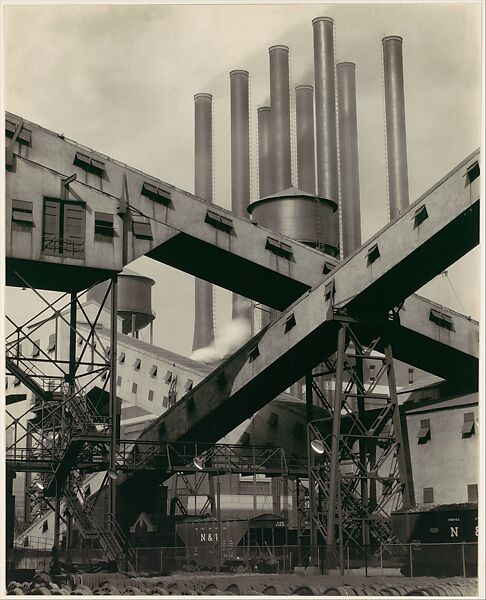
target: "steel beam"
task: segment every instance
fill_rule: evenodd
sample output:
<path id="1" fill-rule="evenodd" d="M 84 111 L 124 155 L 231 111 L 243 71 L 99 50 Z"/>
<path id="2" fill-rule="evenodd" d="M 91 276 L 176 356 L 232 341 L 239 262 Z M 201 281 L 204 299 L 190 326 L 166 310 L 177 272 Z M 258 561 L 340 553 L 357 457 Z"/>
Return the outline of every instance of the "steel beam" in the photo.
<path id="1" fill-rule="evenodd" d="M 479 178 L 468 182 L 466 174 L 467 166 L 478 157 L 474 153 L 459 166 L 328 275 L 323 283 L 307 294 L 214 371 L 142 434 L 142 439 L 217 441 L 312 368 L 335 352 L 339 323 L 333 316 L 337 309 L 359 320 L 374 319 L 383 326 L 387 312 L 479 243 Z M 425 206 L 429 217 L 417 226 L 415 216 Z M 250 362 L 249 355 L 258 344 L 258 358 Z M 389 335 L 388 340 L 397 348 L 394 356 L 401 360 L 400 349 Z"/>

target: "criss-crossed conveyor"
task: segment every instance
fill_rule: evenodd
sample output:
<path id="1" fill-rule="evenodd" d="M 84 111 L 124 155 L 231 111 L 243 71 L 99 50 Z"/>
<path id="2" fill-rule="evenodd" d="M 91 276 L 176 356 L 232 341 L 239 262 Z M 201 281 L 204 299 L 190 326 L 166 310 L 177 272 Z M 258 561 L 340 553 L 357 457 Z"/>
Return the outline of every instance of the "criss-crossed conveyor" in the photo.
<path id="1" fill-rule="evenodd" d="M 188 193 L 110 158 L 99 154 L 40 126 L 7 112 L 7 127 L 17 132 L 16 140 L 8 142 L 6 210 L 6 284 L 24 286 L 26 281 L 35 288 L 78 291 L 121 270 L 123 266 L 144 255 L 263 303 L 278 310 L 283 310 L 312 288 L 320 284 L 328 271 L 337 265 L 338 261 L 276 232 L 272 232 L 215 205 L 210 205 Z M 430 317 L 431 310 L 442 311 L 428 300 L 414 296 L 407 299 L 400 313 L 402 323 L 395 326 L 396 358 L 445 378 L 454 370 L 456 376 L 473 387 L 477 384 L 478 358 L 478 323 L 454 313 L 454 331 L 443 327 Z M 42 249 L 43 200 L 47 198 L 64 198 L 86 205 L 85 252 L 74 256 L 44 253 Z M 477 151 L 437 184 L 441 197 L 458 192 L 463 195 L 468 177 L 464 172 L 478 163 Z M 32 204 L 31 220 L 12 224 L 10 214 L 16 200 Z M 112 216 L 113 236 L 107 238 L 96 234 L 96 214 Z M 353 261 L 353 277 L 364 277 L 376 272 L 377 264 L 367 271 L 363 259 Z M 150 224 L 150 235 L 137 236 L 134 231 L 134 220 L 145 218 Z M 431 221 L 426 219 L 423 224 L 406 233 L 419 240 Z M 410 278 L 418 287 L 423 265 L 417 265 Z M 378 310 L 380 298 L 377 292 L 372 302 Z M 432 190 L 419 199 L 417 206 L 432 193 L 438 194 Z M 102 166 L 97 174 L 89 161 Z M 395 244 L 392 240 L 386 254 L 393 253 Z M 363 248 L 370 248 L 371 240 Z M 386 303 L 386 295 L 380 300 Z M 476 167 L 468 172 L 474 174 Z"/>
<path id="2" fill-rule="evenodd" d="M 340 323 L 334 318 L 337 311 L 363 321 L 362 334 L 374 337 L 388 327 L 396 357 L 428 369 L 442 358 L 424 356 L 419 341 L 418 326 L 414 331 L 386 319 L 387 313 L 415 291 L 465 254 L 479 243 L 479 176 L 475 169 L 468 169 L 479 157 L 475 152 L 400 215 L 330 273 L 322 283 L 288 308 L 280 317 L 227 360 L 179 402 L 145 430 L 140 439 L 168 441 L 193 440 L 215 442 L 285 389 L 314 366 L 336 351 L 336 334 Z M 457 365 L 453 376 L 460 375 Z M 469 370 L 468 377 L 476 376 L 473 371 Z M 440 350 L 438 342 L 433 350 Z"/>

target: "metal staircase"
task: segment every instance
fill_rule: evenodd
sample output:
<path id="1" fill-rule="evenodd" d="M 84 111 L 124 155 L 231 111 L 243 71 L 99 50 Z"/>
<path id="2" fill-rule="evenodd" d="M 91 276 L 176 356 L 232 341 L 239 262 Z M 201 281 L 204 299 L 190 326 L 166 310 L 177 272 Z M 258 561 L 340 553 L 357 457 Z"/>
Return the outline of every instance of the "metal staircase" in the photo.
<path id="1" fill-rule="evenodd" d="M 133 549 L 125 538 L 113 515 L 104 513 L 99 513 L 95 511 L 94 503 L 88 501 L 83 504 L 80 500 L 79 488 L 75 485 L 65 491 L 64 495 L 66 506 L 76 522 L 81 534 L 84 539 L 96 539 L 105 552 L 108 559 L 121 564 L 125 563 L 127 569 L 134 570 L 135 566 L 135 553 Z"/>

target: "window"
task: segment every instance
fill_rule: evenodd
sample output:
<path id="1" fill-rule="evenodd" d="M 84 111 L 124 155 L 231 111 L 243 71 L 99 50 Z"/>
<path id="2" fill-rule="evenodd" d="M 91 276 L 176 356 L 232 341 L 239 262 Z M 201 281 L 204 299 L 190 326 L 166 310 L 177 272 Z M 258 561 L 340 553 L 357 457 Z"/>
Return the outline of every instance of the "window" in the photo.
<path id="1" fill-rule="evenodd" d="M 164 378 L 165 383 L 167 383 L 167 384 L 171 382 L 173 378 L 173 373 L 171 371 L 167 371 L 167 372 Z"/>
<path id="2" fill-rule="evenodd" d="M 157 375 L 158 367 L 155 365 L 153 365 L 150 370 L 149 372 L 150 376 L 154 378 L 158 376 Z"/>
<path id="3" fill-rule="evenodd" d="M 409 384 L 413 384 L 414 380 L 414 370 L 413 368 L 409 368 L 408 371 L 408 382 Z"/>
<path id="4" fill-rule="evenodd" d="M 124 352 L 121 352 L 118 360 L 119 364 L 124 364 L 126 356 Z"/>
<path id="5" fill-rule="evenodd" d="M 335 265 L 331 263 L 325 261 L 324 263 L 323 270 L 323 274 L 325 274 L 325 275 L 331 272 L 335 267 Z"/>
<path id="6" fill-rule="evenodd" d="M 240 443 L 245 446 L 249 445 L 250 439 L 250 434 L 251 433 L 245 432 L 241 435 L 240 439 Z"/>
<path id="7" fill-rule="evenodd" d="M 42 247 L 45 254 L 69 256 L 79 258 L 84 257 L 85 243 L 85 208 L 82 204 L 46 198 L 44 201 L 43 214 L 43 238 Z"/>
<path id="8" fill-rule="evenodd" d="M 20 381 L 17 377 L 14 377 L 13 382 L 14 387 L 15 387 L 19 386 L 21 382 Z"/>
<path id="9" fill-rule="evenodd" d="M 84 491 L 85 497 L 89 497 L 91 494 L 91 489 L 89 484 L 85 486 Z"/>
<path id="10" fill-rule="evenodd" d="M 105 163 L 100 160 L 82 152 L 76 152 L 73 164 L 78 166 L 82 168 L 86 171 L 101 176 L 105 171 Z"/>
<path id="11" fill-rule="evenodd" d="M 335 296 L 335 282 L 333 278 L 330 282 L 325 285 L 324 296 L 325 300 L 328 301 Z"/>
<path id="12" fill-rule="evenodd" d="M 154 398 L 154 392 L 153 390 L 149 390 L 148 397 L 148 401 L 153 402 Z"/>
<path id="13" fill-rule="evenodd" d="M 188 379 L 184 387 L 184 391 L 186 392 L 190 391 L 193 387 L 193 381 L 192 379 Z"/>
<path id="14" fill-rule="evenodd" d="M 156 185 L 146 182 L 144 182 L 142 187 L 141 194 L 149 198 L 154 201 L 168 206 L 171 202 L 171 192 L 169 188 L 164 186 L 161 184 Z"/>
<path id="15" fill-rule="evenodd" d="M 44 532 L 48 531 L 48 522 L 49 521 L 45 520 L 42 525 L 42 533 L 46 533 Z"/>
<path id="16" fill-rule="evenodd" d="M 373 364 L 369 365 L 369 374 L 370 382 L 376 381 L 375 380 L 375 366 L 376 365 Z"/>
<path id="17" fill-rule="evenodd" d="M 49 340 L 48 344 L 47 351 L 50 352 L 54 351 L 56 347 L 56 335 L 55 333 L 49 335 Z"/>
<path id="18" fill-rule="evenodd" d="M 19 134 L 17 138 L 18 142 L 26 144 L 31 144 L 31 131 L 22 126 Z M 19 124 L 5 120 L 5 132 L 7 137 L 12 138 L 14 137 L 16 131 Z"/>
<path id="19" fill-rule="evenodd" d="M 431 439 L 430 423 L 430 419 L 424 419 L 420 421 L 420 427 L 419 431 L 417 435 L 418 440 L 418 444 L 424 444 Z"/>
<path id="20" fill-rule="evenodd" d="M 211 210 L 208 210 L 205 218 L 205 222 L 222 231 L 231 232 L 233 228 L 233 223 L 231 219 L 223 215 L 221 215 Z"/>
<path id="21" fill-rule="evenodd" d="M 114 215 L 112 214 L 101 212 L 95 212 L 95 234 L 108 237 L 113 237 L 115 232 L 114 227 Z"/>
<path id="22" fill-rule="evenodd" d="M 478 502 L 478 485 L 476 484 L 470 484 L 468 485 L 467 486 L 467 494 L 468 502 Z"/>
<path id="23" fill-rule="evenodd" d="M 430 488 L 423 488 L 423 503 L 433 503 L 434 501 L 434 492 L 433 487 L 428 487 Z"/>
<path id="24" fill-rule="evenodd" d="M 138 387 L 137 383 L 133 382 L 132 385 L 132 393 L 135 394 L 137 393 Z"/>
<path id="25" fill-rule="evenodd" d="M 476 161 L 466 169 L 466 179 L 468 184 L 471 184 L 480 174 L 480 170 L 479 163 L 480 162 Z"/>
<path id="26" fill-rule="evenodd" d="M 169 404 L 169 399 L 166 395 L 165 397 L 164 395 L 162 404 L 164 408 L 167 408 Z"/>
<path id="27" fill-rule="evenodd" d="M 450 331 L 455 331 L 453 320 L 451 316 L 441 311 L 434 309 L 430 309 L 429 320 L 433 322 L 439 326 Z"/>
<path id="28" fill-rule="evenodd" d="M 153 239 L 151 226 L 151 222 L 147 217 L 135 215 L 132 215 L 132 229 L 133 235 L 137 238 L 152 240 Z"/>
<path id="29" fill-rule="evenodd" d="M 278 416 L 277 414 L 272 412 L 269 418 L 268 419 L 268 425 L 273 428 L 277 426 L 278 422 Z"/>
<path id="30" fill-rule="evenodd" d="M 133 364 L 134 370 L 139 371 L 141 367 L 141 359 L 139 359 L 137 358 Z"/>
<path id="31" fill-rule="evenodd" d="M 294 314 L 292 312 L 292 314 L 288 316 L 284 324 L 284 333 L 288 333 L 296 324 L 296 322 Z"/>
<path id="32" fill-rule="evenodd" d="M 40 339 L 33 342 L 32 357 L 34 358 L 39 356 L 40 352 Z"/>
<path id="33" fill-rule="evenodd" d="M 122 378 L 123 377 L 119 376 L 117 378 L 117 386 L 121 386 L 122 382 Z"/>
<path id="34" fill-rule="evenodd" d="M 373 263 L 380 257 L 380 253 L 379 249 L 378 244 L 374 245 L 368 249 L 367 254 L 367 266 L 369 266 Z"/>
<path id="35" fill-rule="evenodd" d="M 33 225 L 33 203 L 31 202 L 13 199 L 12 202 L 12 221 L 18 223 L 25 225 Z"/>
<path id="36" fill-rule="evenodd" d="M 293 257 L 293 251 L 291 246 L 285 243 L 270 237 L 267 238 L 267 239 L 265 248 L 277 255 L 285 258 L 290 259 Z"/>
<path id="37" fill-rule="evenodd" d="M 428 213 L 425 205 L 423 205 L 417 209 L 416 210 L 413 217 L 414 221 L 414 228 L 416 228 L 428 218 Z"/>
<path id="38" fill-rule="evenodd" d="M 464 420 L 461 433 L 463 438 L 469 438 L 475 433 L 474 429 L 475 421 L 475 416 L 473 411 L 469 413 L 464 413 Z"/>
<path id="39" fill-rule="evenodd" d="M 250 363 L 255 361 L 257 359 L 260 354 L 259 349 L 257 344 L 253 349 L 250 350 L 249 355 L 249 361 Z"/>

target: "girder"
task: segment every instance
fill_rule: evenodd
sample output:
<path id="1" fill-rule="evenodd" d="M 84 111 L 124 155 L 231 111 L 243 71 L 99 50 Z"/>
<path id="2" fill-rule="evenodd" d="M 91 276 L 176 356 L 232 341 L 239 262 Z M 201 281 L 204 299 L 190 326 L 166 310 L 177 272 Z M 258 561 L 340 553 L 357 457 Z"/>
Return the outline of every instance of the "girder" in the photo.
<path id="1" fill-rule="evenodd" d="M 478 160 L 478 153 L 474 153 L 393 221 L 330 273 L 321 284 L 304 296 L 218 368 L 142 434 L 142 439 L 216 441 L 298 379 L 308 370 L 335 352 L 338 323 L 334 316 L 337 309 L 360 321 L 374 321 L 374 326 L 386 327 L 386 312 L 396 306 L 416 290 L 479 243 L 479 177 L 469 182 L 466 173 L 471 163 Z M 417 226 L 415 216 L 425 205 L 428 217 Z M 375 247 L 379 249 L 378 257 L 370 261 L 370 253 Z M 399 345 L 394 345 L 396 358 L 401 358 Z"/>

